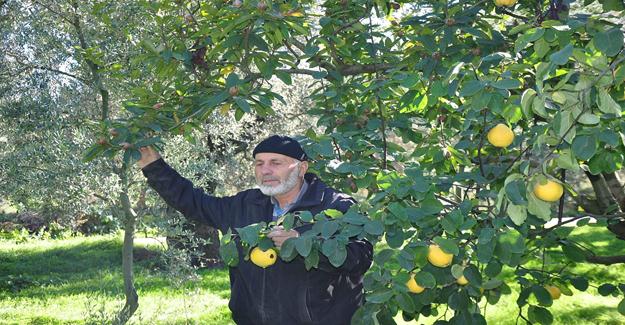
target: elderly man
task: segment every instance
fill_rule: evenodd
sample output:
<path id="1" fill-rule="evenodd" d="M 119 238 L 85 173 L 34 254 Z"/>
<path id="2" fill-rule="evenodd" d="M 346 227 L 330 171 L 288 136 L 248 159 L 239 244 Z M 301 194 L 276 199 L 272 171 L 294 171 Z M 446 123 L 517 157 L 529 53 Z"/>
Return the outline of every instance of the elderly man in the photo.
<path id="1" fill-rule="evenodd" d="M 269 222 L 288 212 L 309 211 L 314 215 L 326 209 L 334 209 L 344 212 L 355 202 L 352 198 L 327 186 L 315 174 L 307 173 L 309 159 L 298 142 L 289 137 L 274 135 L 260 142 L 253 151 L 256 181 L 259 188 L 240 192 L 233 196 L 218 198 L 204 193 L 166 164 L 157 152 L 150 148 L 141 148 L 141 158 L 138 163 L 152 188 L 156 190 L 165 201 L 188 218 L 211 225 L 222 232 L 260 222 Z M 320 258 L 319 267 L 307 271 L 301 257 L 289 262 L 279 260 L 270 268 L 261 268 L 240 256 L 239 266 L 230 268 L 231 298 L 229 304 L 234 321 L 238 324 L 273 324 L 284 325 L 307 324 L 349 324 L 352 316 L 363 300 L 363 275 L 370 266 L 372 259 L 372 246 L 368 241 L 352 239 L 347 246 L 347 259 L 340 268 L 333 267 L 325 257 Z M 288 238 L 300 236 L 296 228 L 287 232 L 279 226 L 268 234 L 278 248 Z"/>

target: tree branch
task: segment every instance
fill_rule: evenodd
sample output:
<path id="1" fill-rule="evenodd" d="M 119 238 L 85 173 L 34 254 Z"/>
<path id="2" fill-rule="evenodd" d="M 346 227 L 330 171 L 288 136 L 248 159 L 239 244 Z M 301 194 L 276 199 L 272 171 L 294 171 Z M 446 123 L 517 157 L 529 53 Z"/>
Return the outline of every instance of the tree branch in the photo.
<path id="1" fill-rule="evenodd" d="M 7 54 L 7 56 L 12 57 L 17 63 L 19 65 L 29 69 L 45 70 L 46 71 L 52 72 L 66 76 L 70 77 L 79 81 L 88 86 L 92 86 L 91 85 L 90 81 L 70 73 L 57 69 L 41 65 L 24 63 L 15 56 L 11 54 Z"/>
<path id="2" fill-rule="evenodd" d="M 623 263 L 625 263 L 625 255 L 607 256 L 590 255 L 586 259 L 588 262 L 596 264 L 609 265 Z"/>

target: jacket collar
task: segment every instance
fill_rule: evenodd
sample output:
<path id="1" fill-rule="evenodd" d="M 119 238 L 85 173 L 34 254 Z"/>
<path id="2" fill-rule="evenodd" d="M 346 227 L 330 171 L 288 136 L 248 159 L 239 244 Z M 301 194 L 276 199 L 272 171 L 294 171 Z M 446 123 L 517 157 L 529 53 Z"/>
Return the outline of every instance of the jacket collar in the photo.
<path id="1" fill-rule="evenodd" d="M 292 208 L 299 208 L 319 205 L 323 201 L 324 197 L 325 190 L 328 186 L 320 180 L 316 174 L 310 173 L 306 173 L 304 177 L 308 184 L 308 189 L 303 195 L 299 203 Z M 257 196 L 253 200 L 255 204 L 262 205 L 271 204 L 270 196 L 264 195 L 260 190 L 256 189 Z"/>

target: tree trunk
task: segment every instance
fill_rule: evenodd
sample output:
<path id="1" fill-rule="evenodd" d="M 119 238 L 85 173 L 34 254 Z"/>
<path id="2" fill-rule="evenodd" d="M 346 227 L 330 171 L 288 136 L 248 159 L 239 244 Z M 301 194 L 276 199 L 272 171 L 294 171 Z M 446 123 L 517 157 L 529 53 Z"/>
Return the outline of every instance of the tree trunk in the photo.
<path id="1" fill-rule="evenodd" d="M 119 312 L 117 316 L 117 324 L 124 324 L 129 320 L 138 308 L 138 295 L 134 286 L 133 265 L 133 246 L 136 218 L 136 214 L 132 208 L 128 195 L 128 183 L 127 168 L 129 167 L 124 164 L 119 174 L 122 185 L 122 191 L 120 194 L 120 203 L 123 209 L 124 217 L 124 239 L 122 251 L 122 268 L 124 283 L 124 289 L 126 300 L 124 307 Z"/>
<path id="2" fill-rule="evenodd" d="M 616 202 L 619 206 L 621 211 L 625 211 L 625 191 L 623 186 L 614 172 L 612 173 L 603 173 L 604 178 L 607 186 L 610 192 L 613 196 Z"/>
<path id="3" fill-rule="evenodd" d="M 616 202 L 620 195 L 618 192 L 622 191 L 622 187 L 614 174 L 612 178 L 609 174 L 606 180 L 602 174 L 594 175 L 587 171 L 585 173 L 590 180 L 597 197 L 597 201 L 602 211 L 601 214 L 618 212 L 621 210 L 620 205 Z M 607 228 L 621 240 L 625 240 L 625 222 L 621 221 L 616 221 L 616 222 L 608 225 Z M 609 210 L 615 206 L 618 208 L 616 209 Z M 613 191 L 617 192 L 616 196 Z"/>
<path id="4" fill-rule="evenodd" d="M 587 171 L 585 173 L 590 181 L 592 185 L 594 191 L 596 195 L 597 202 L 602 213 L 606 213 L 608 209 L 611 205 L 615 203 L 611 193 L 606 182 L 601 174 L 597 175 L 594 175 Z"/>

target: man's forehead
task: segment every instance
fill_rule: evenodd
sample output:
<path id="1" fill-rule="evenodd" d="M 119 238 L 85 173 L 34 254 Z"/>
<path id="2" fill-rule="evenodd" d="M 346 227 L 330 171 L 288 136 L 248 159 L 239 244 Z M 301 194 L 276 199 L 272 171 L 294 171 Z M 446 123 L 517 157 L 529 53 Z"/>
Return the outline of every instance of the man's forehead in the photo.
<path id="1" fill-rule="evenodd" d="M 265 153 L 257 153 L 255 157 L 255 161 L 269 161 L 274 160 L 289 161 L 294 160 L 294 159 L 288 156 L 282 154 L 276 153 L 267 153 L 263 152 Z"/>

